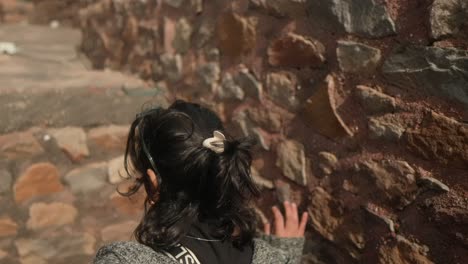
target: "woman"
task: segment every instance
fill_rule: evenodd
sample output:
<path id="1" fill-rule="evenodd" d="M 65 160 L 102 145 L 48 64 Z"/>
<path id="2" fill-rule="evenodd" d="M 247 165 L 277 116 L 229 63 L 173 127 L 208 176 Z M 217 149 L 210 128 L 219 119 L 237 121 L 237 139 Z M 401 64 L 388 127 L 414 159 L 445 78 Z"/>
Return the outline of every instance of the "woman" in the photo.
<path id="1" fill-rule="evenodd" d="M 136 242 L 117 242 L 102 247 L 98 252 L 94 261 L 95 264 L 117 263 L 121 264 L 144 263 L 254 263 L 298 263 L 302 252 L 307 214 L 303 213 L 299 220 L 296 203 L 284 202 L 285 219 L 277 207 L 272 208 L 275 217 L 274 236 L 270 235 L 270 223 L 264 223 L 264 235 L 255 239 L 256 225 L 255 214 L 250 206 L 252 199 L 258 197 L 259 192 L 250 175 L 252 141 L 247 138 L 238 139 L 226 138 L 222 122 L 216 114 L 208 109 L 195 104 L 177 101 L 167 109 L 159 108 L 152 109 L 138 115 L 131 126 L 128 138 L 125 159 L 125 164 L 128 174 L 136 177 L 136 184 L 126 195 L 132 195 L 143 185 L 147 194 L 144 217 L 135 231 Z"/>

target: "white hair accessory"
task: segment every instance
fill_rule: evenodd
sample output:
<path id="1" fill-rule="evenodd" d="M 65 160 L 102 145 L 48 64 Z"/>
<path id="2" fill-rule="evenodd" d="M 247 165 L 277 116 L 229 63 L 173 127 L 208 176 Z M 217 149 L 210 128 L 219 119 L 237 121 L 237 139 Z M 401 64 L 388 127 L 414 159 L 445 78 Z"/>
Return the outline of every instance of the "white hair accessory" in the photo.
<path id="1" fill-rule="evenodd" d="M 226 139 L 224 135 L 219 131 L 214 131 L 213 133 L 213 137 L 205 139 L 203 142 L 203 146 L 215 152 L 215 153 L 219 154 L 224 152 L 224 142 Z"/>

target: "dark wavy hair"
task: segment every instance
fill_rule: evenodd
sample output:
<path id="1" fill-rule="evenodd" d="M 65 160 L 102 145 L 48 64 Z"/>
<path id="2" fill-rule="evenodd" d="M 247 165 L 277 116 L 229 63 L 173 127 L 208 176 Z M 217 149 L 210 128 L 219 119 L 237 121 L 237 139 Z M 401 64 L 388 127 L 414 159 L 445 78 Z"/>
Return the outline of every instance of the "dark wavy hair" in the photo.
<path id="1" fill-rule="evenodd" d="M 250 175 L 250 169 L 252 158 L 250 150 L 254 143 L 250 138 L 234 139 L 225 133 L 221 120 L 213 111 L 199 105 L 178 100 L 166 109 L 162 108 L 154 108 L 139 114 L 132 124 L 129 132 L 125 156 L 125 168 L 130 177 L 135 177 L 135 185 L 122 195 L 134 195 L 143 185 L 147 194 L 143 219 L 134 231 L 137 241 L 155 249 L 169 249 L 178 244 L 182 237 L 186 235 L 191 225 L 195 220 L 216 219 L 219 224 L 212 235 L 223 240 L 230 239 L 237 248 L 251 242 L 256 230 L 256 217 L 250 206 L 251 198 L 258 197 L 259 192 Z M 215 130 L 221 131 L 226 135 L 225 150 L 221 155 L 201 145 L 206 138 L 212 137 Z M 156 189 L 146 172 L 150 168 L 156 171 L 158 182 Z"/>

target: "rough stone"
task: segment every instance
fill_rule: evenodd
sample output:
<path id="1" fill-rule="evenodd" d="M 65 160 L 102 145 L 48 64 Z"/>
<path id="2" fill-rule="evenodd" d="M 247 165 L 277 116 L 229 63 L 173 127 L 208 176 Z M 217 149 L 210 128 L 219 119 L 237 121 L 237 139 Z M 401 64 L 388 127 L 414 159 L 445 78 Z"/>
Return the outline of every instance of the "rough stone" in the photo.
<path id="1" fill-rule="evenodd" d="M 66 153 L 71 160 L 76 162 L 80 161 L 84 158 L 89 156 L 89 151 L 87 145 L 87 137 L 85 132 L 82 128 L 74 127 L 67 127 L 60 129 L 52 129 L 48 131 L 56 141 L 58 146 Z"/>
<path id="2" fill-rule="evenodd" d="M 259 99 L 262 97 L 262 84 L 259 82 L 257 80 L 250 72 L 249 74 L 249 70 L 244 68 L 245 69 L 240 70 L 238 74 L 234 76 L 234 80 L 237 85 L 242 88 L 245 94 L 246 95 L 254 98 Z"/>
<path id="3" fill-rule="evenodd" d="M 415 177 L 415 171 L 407 162 L 398 160 L 383 160 L 379 162 L 371 161 L 362 162 L 361 169 L 371 178 L 377 189 L 382 193 L 381 197 L 385 197 L 389 201 L 395 203 L 399 206 L 405 206 L 414 199 L 418 188 Z"/>
<path id="4" fill-rule="evenodd" d="M 183 70 L 182 57 L 178 54 L 173 55 L 168 53 L 167 53 L 160 55 L 160 60 L 164 71 L 169 81 L 174 82 L 181 80 L 183 72 Z"/>
<path id="5" fill-rule="evenodd" d="M 426 114 L 421 124 L 414 128 L 408 129 L 405 133 L 405 138 L 409 149 L 415 153 L 420 155 L 428 160 L 440 162 L 442 164 L 449 165 L 460 168 L 468 168 L 468 125 L 434 112 Z"/>
<path id="6" fill-rule="evenodd" d="M 15 245 L 18 253 L 21 258 L 30 258 L 34 257 L 42 259 L 49 263 L 53 260 L 60 260 L 70 257 L 85 255 L 91 255 L 95 254 L 94 246 L 95 244 L 95 238 L 91 235 L 87 233 L 76 235 L 68 235 L 58 234 L 48 235 L 47 239 L 39 238 L 20 238 L 15 241 Z"/>
<path id="7" fill-rule="evenodd" d="M 0 219 L 0 238 L 7 237 L 16 236 L 18 231 L 18 224 L 12 219 L 8 217 L 3 217 L 1 218 Z"/>
<path id="8" fill-rule="evenodd" d="M 111 126 L 106 126 L 94 128 L 88 131 L 88 135 L 87 137 L 89 141 L 93 142 L 93 144 L 106 151 L 124 151 L 126 146 L 126 142 L 129 128 L 128 126 L 124 126 L 110 125 Z"/>
<path id="9" fill-rule="evenodd" d="M 381 245 L 378 249 L 378 263 L 388 264 L 397 263 L 403 263 L 426 264 L 431 264 L 435 263 L 428 258 L 427 253 L 426 247 L 417 244 L 412 242 L 400 235 L 396 235 L 396 239 L 395 243 L 389 243 Z"/>
<path id="10" fill-rule="evenodd" d="M 14 190 L 15 200 L 17 203 L 21 203 L 34 197 L 39 196 L 45 195 L 53 193 L 61 192 L 64 188 L 60 181 L 59 173 L 56 167 L 49 163 L 36 163 L 27 168 L 25 172 L 17 179 L 14 186 Z"/>
<path id="11" fill-rule="evenodd" d="M 334 138 L 338 137 L 351 136 L 353 135 L 350 129 L 346 125 L 336 111 L 335 101 L 333 96 L 336 88 L 336 81 L 334 76 L 329 75 L 312 96 L 307 99 L 303 113 L 303 117 L 306 121 L 306 124 L 319 133 L 327 137 Z"/>
<path id="12" fill-rule="evenodd" d="M 307 185 L 307 175 L 306 170 L 307 162 L 306 160 L 304 146 L 300 143 L 294 140 L 285 140 L 278 144 L 277 149 L 277 157 L 276 164 L 282 171 L 283 175 L 296 182 L 302 185 Z"/>
<path id="13" fill-rule="evenodd" d="M 174 36 L 173 45 L 174 49 L 179 53 L 186 53 L 190 47 L 191 45 L 191 37 L 193 29 L 188 20 L 184 18 L 181 18 L 177 23 L 175 27 L 176 29 L 175 38 Z"/>
<path id="14" fill-rule="evenodd" d="M 285 36 L 275 40 L 273 42 L 269 47 L 267 51 L 268 57 L 268 61 L 272 66 L 295 67 L 311 67 L 316 68 L 322 66 L 325 61 L 325 48 L 322 43 L 316 40 L 292 33 L 290 33 Z"/>
<path id="15" fill-rule="evenodd" d="M 380 61 L 381 57 L 381 53 L 379 49 L 360 43 L 352 41 L 347 41 L 339 40 L 337 48 L 337 57 L 340 68 L 343 72 L 353 73 L 368 74 L 372 74 L 376 69 Z"/>
<path id="16" fill-rule="evenodd" d="M 29 209 L 29 218 L 26 224 L 27 228 L 33 230 L 40 230 L 47 227 L 56 227 L 66 225 L 73 223 L 76 218 L 78 214 L 78 210 L 72 205 L 64 203 L 58 202 L 48 203 L 33 203 Z"/>
<path id="17" fill-rule="evenodd" d="M 445 192 L 449 192 L 450 190 L 450 188 L 446 185 L 440 181 L 434 178 L 430 177 L 421 177 L 419 178 L 418 179 L 418 183 L 426 188 L 439 191 Z"/>
<path id="18" fill-rule="evenodd" d="M 170 6 L 176 8 L 177 8 L 181 7 L 182 3 L 186 2 L 184 1 L 186 0 L 164 0 L 164 4 L 165 3 Z"/>
<path id="19" fill-rule="evenodd" d="M 371 118 L 369 119 L 369 123 L 368 125 L 370 134 L 370 138 L 375 139 L 383 139 L 391 141 L 398 141 L 402 136 L 405 131 L 405 128 L 398 124 L 376 118 Z"/>
<path id="20" fill-rule="evenodd" d="M 307 0 L 250 0 L 253 6 L 270 14 L 281 17 L 286 17 L 297 18 L 306 15 L 307 7 Z"/>
<path id="21" fill-rule="evenodd" d="M 311 224 L 316 231 L 321 235 L 330 241 L 335 241 L 335 234 L 334 234 L 338 227 L 342 224 L 343 220 L 337 215 L 335 211 L 335 207 L 333 199 L 325 190 L 320 187 L 316 187 L 312 192 L 312 196 L 309 205 L 308 211 L 310 218 Z"/>
<path id="22" fill-rule="evenodd" d="M 377 0 L 344 0 L 340 1 L 334 0 L 327 0 L 326 2 L 330 5 L 331 11 L 336 18 L 342 25 L 347 32 L 364 36 L 377 38 L 391 35 L 396 33 L 396 26 L 394 22 L 387 11 L 386 5 Z"/>
<path id="23" fill-rule="evenodd" d="M 266 133 L 265 131 L 258 127 L 254 127 L 250 132 L 249 135 L 253 136 L 253 138 L 257 140 L 257 141 L 264 150 L 269 151 L 271 143 L 269 139 L 267 138 Z"/>
<path id="24" fill-rule="evenodd" d="M 250 136 L 252 136 L 261 146 L 264 150 L 269 150 L 270 148 L 270 141 L 265 137 L 266 133 L 265 131 L 258 127 L 253 124 L 252 120 L 250 120 L 246 112 L 247 111 L 240 111 L 233 116 L 232 120 L 239 128 L 242 132 L 245 137 Z"/>
<path id="25" fill-rule="evenodd" d="M 280 132 L 283 127 L 283 116 L 277 111 L 272 107 L 260 107 L 258 108 L 250 107 L 246 109 L 246 112 L 248 119 L 257 124 L 264 129 L 270 132 L 276 133 Z"/>
<path id="26" fill-rule="evenodd" d="M 466 246 L 466 237 L 467 225 L 466 225 L 468 217 L 468 198 L 465 191 L 454 188 L 449 192 L 442 193 L 438 195 L 433 195 L 422 202 L 421 206 L 424 214 L 430 222 L 437 224 L 438 227 L 442 229 L 451 236 L 451 240 L 454 244 L 457 240 Z"/>
<path id="27" fill-rule="evenodd" d="M 357 95 L 362 103 L 364 107 L 369 113 L 374 114 L 392 112 L 396 109 L 396 103 L 395 98 L 378 91 L 372 88 L 363 85 L 359 85 L 356 87 Z"/>
<path id="28" fill-rule="evenodd" d="M 65 180 L 70 187 L 73 193 L 78 193 L 82 194 L 100 190 L 107 182 L 107 167 L 106 163 L 92 163 L 94 164 L 87 165 L 83 167 L 77 168 L 72 170 L 65 175 Z"/>
<path id="29" fill-rule="evenodd" d="M 274 185 L 272 181 L 261 176 L 259 172 L 253 167 L 251 167 L 251 176 L 254 181 L 256 184 L 258 186 L 262 188 L 269 189 L 273 189 L 274 187 Z"/>
<path id="30" fill-rule="evenodd" d="M 6 193 L 10 191 L 11 190 L 12 176 L 8 171 L 4 169 L 0 169 L 0 194 Z"/>
<path id="31" fill-rule="evenodd" d="M 274 72 L 268 74 L 266 78 L 266 84 L 268 88 L 269 94 L 275 103 L 281 106 L 286 108 L 291 111 L 295 111 L 299 109 L 300 104 L 299 100 L 297 96 L 298 88 L 300 88 L 298 84 L 297 78 L 291 73 L 287 72 Z"/>
<path id="32" fill-rule="evenodd" d="M 131 220 L 124 222 L 107 226 L 101 230 L 101 239 L 106 242 L 119 241 L 127 241 L 132 239 L 134 229 L 138 226 L 138 222 Z"/>
<path id="33" fill-rule="evenodd" d="M 44 152 L 44 150 L 36 139 L 31 131 L 21 132 L 8 134 L 0 136 L 0 159 L 5 160 L 3 159 L 9 160 L 24 159 L 29 158 L 35 156 Z"/>
<path id="34" fill-rule="evenodd" d="M 219 47 L 222 55 L 225 55 L 231 57 L 238 57 L 245 54 L 249 53 L 255 49 L 256 41 L 256 32 L 255 25 L 251 21 L 244 17 L 238 15 L 230 12 L 220 16 L 218 23 L 218 35 Z"/>
<path id="35" fill-rule="evenodd" d="M 219 61 L 220 57 L 220 53 L 219 49 L 215 48 L 211 48 L 211 49 L 206 50 L 205 54 L 205 58 L 209 61 Z"/>
<path id="36" fill-rule="evenodd" d="M 219 87 L 218 92 L 218 96 L 222 99 L 232 99 L 243 100 L 245 95 L 244 92 L 241 87 L 237 85 L 232 76 L 230 73 L 225 73 L 223 76 L 221 84 Z"/>
<path id="37" fill-rule="evenodd" d="M 327 175 L 331 174 L 337 167 L 338 163 L 338 160 L 335 155 L 329 152 L 319 152 L 319 157 L 320 161 L 319 166 L 323 173 Z"/>
<path id="38" fill-rule="evenodd" d="M 194 43 L 197 48 L 201 48 L 207 44 L 213 37 L 215 29 L 214 28 L 214 22 L 209 20 L 203 20 L 195 36 Z"/>
<path id="39" fill-rule="evenodd" d="M 124 165 L 124 155 L 123 155 L 109 161 L 108 164 L 108 179 L 111 184 L 115 184 L 119 183 L 123 180 L 125 179 L 126 173 Z"/>
<path id="40" fill-rule="evenodd" d="M 427 94 L 457 101 L 468 107 L 468 77 L 466 73 L 468 70 L 468 51 L 451 48 L 428 47 L 418 46 L 408 46 L 394 50 L 384 63 L 382 70 L 388 81 L 395 85 L 407 88 L 411 87 Z"/>
<path id="41" fill-rule="evenodd" d="M 220 69 L 219 63 L 215 62 L 209 62 L 199 67 L 197 74 L 199 77 L 202 87 L 206 89 L 204 90 L 207 92 L 212 92 L 217 89 L 219 79 L 220 79 L 221 70 Z"/>
<path id="42" fill-rule="evenodd" d="M 367 212 L 372 216 L 380 221 L 387 226 L 388 230 L 393 233 L 395 233 L 395 226 L 394 222 L 386 212 L 386 211 L 381 208 L 378 206 L 372 203 L 367 203 L 364 209 Z"/>
<path id="43" fill-rule="evenodd" d="M 431 32 L 433 37 L 437 39 L 440 38 L 453 36 L 458 37 L 468 37 L 468 31 L 466 30 L 468 17 L 468 3 L 463 0 L 435 0 L 432 4 L 431 8 L 430 15 Z"/>

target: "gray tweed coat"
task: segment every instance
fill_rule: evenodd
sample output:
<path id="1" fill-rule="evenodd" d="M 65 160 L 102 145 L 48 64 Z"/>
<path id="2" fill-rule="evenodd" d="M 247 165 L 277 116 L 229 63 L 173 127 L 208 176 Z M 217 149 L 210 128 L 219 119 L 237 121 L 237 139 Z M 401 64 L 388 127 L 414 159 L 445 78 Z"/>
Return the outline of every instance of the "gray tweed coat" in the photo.
<path id="1" fill-rule="evenodd" d="M 94 264 L 157 264 L 161 263 L 168 264 L 177 264 L 177 262 L 164 254 L 156 251 L 144 245 L 131 241 L 124 242 L 116 242 L 106 245 L 99 249 L 94 260 Z M 254 250 L 252 264 L 293 264 L 300 263 L 304 242 L 304 238 L 280 238 L 273 236 L 264 236 L 254 239 Z"/>

